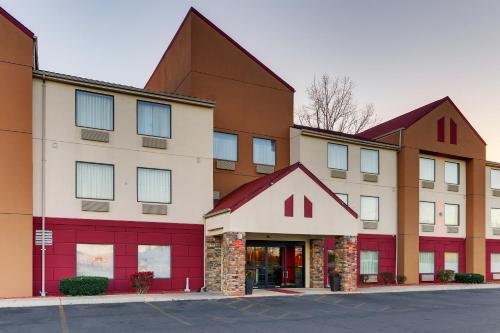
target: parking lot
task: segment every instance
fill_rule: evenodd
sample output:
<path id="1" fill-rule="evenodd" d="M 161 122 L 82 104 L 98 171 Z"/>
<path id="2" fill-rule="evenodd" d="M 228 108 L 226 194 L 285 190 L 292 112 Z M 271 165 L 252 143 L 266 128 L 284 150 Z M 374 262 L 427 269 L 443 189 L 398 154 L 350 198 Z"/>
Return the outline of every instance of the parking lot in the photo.
<path id="1" fill-rule="evenodd" d="M 352 332 L 500 332 L 500 289 L 489 290 L 474 290 L 338 295 L 314 295 L 285 297 L 234 298 L 202 301 L 188 301 L 62 306 L 0 309 L 0 332 L 121 332 L 236 332 Z"/>

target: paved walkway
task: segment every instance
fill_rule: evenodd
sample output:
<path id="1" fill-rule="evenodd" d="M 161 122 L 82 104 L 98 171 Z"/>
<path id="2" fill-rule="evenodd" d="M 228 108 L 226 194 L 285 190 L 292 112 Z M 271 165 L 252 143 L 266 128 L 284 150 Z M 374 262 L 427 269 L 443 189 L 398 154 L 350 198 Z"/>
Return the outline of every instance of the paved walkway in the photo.
<path id="1" fill-rule="evenodd" d="M 55 306 L 64 305 L 95 304 L 103 304 L 145 302 L 149 303 L 154 302 L 201 300 L 216 300 L 235 297 L 224 296 L 220 293 L 198 292 L 192 293 L 151 294 L 139 295 L 134 294 L 87 296 L 65 297 L 40 297 L 5 299 L 0 299 L 0 308 L 21 307 Z M 461 290 L 496 289 L 500 289 L 500 284 L 454 284 L 436 285 L 392 286 L 383 286 L 360 288 L 358 291 L 349 293 L 345 292 L 338 292 L 332 293 L 329 289 L 323 288 L 318 289 L 300 288 L 292 288 L 268 290 L 254 290 L 253 295 L 248 295 L 244 298 L 267 297 L 321 295 L 373 294 L 378 293 L 392 293 L 434 291 Z"/>

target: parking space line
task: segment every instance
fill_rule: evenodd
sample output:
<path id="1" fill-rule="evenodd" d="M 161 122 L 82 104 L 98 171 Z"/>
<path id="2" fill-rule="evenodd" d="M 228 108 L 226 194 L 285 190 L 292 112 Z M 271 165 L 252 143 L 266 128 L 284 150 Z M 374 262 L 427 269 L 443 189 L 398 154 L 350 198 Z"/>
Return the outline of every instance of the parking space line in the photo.
<path id="1" fill-rule="evenodd" d="M 364 305 L 366 303 L 361 302 L 363 303 L 360 303 L 354 306 L 353 308 L 358 308 Z"/>
<path id="2" fill-rule="evenodd" d="M 192 326 L 192 324 L 172 314 L 167 312 L 158 306 L 154 304 L 147 302 L 143 302 L 148 305 L 165 316 L 166 316 L 177 321 L 178 322 L 187 326 Z"/>
<path id="3" fill-rule="evenodd" d="M 238 310 L 242 311 L 245 311 L 256 305 L 255 303 L 250 303 L 250 304 Z"/>
<path id="4" fill-rule="evenodd" d="M 62 304 L 59 304 L 59 316 L 61 328 L 62 333 L 69 333 L 69 328 L 67 322 L 67 318 L 65 313 L 64 308 Z"/>

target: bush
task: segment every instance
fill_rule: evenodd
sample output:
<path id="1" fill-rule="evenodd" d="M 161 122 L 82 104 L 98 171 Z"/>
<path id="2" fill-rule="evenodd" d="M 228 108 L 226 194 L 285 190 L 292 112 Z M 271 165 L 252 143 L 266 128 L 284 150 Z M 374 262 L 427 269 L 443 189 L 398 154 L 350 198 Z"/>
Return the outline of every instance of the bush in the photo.
<path id="1" fill-rule="evenodd" d="M 146 272 L 140 272 L 134 273 L 130 275 L 130 281 L 132 286 L 136 291 L 138 294 L 142 294 L 147 292 L 150 288 L 152 284 L 154 277 L 154 273 L 150 271 Z"/>
<path id="2" fill-rule="evenodd" d="M 367 284 L 369 279 L 370 275 L 366 274 L 361 274 L 360 277 L 361 281 L 363 284 Z"/>
<path id="3" fill-rule="evenodd" d="M 382 280 L 386 286 L 387 285 L 394 283 L 395 279 L 395 277 L 394 273 L 390 272 L 382 272 L 378 274 L 382 279 Z"/>
<path id="4" fill-rule="evenodd" d="M 397 275 L 396 278 L 397 284 L 403 284 L 405 283 L 407 279 L 406 276 L 402 275 Z"/>
<path id="5" fill-rule="evenodd" d="M 484 276 L 480 274 L 470 273 L 458 273 L 456 274 L 455 275 L 455 281 L 461 283 L 483 283 L 484 281 Z"/>
<path id="6" fill-rule="evenodd" d="M 108 278 L 104 277 L 95 277 L 80 276 L 76 277 L 70 278 L 60 280 L 60 292 L 65 295 L 77 296 L 98 295 L 104 293 L 108 288 Z"/>
<path id="7" fill-rule="evenodd" d="M 439 270 L 437 276 L 438 274 L 438 280 L 441 282 L 449 282 L 453 280 L 455 274 L 453 270 Z"/>

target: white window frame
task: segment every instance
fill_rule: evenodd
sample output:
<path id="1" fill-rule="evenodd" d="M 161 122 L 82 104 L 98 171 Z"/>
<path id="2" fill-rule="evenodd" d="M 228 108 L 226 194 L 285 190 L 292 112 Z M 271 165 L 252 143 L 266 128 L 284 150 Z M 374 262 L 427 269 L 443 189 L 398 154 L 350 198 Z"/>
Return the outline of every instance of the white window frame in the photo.
<path id="1" fill-rule="evenodd" d="M 115 166 L 112 164 L 99 163 L 91 162 L 80 161 L 76 161 L 75 166 L 75 197 L 78 199 L 101 200 L 114 201 L 115 193 Z M 80 196 L 78 192 L 79 192 L 79 188 L 78 185 L 79 181 L 78 174 L 79 176 L 78 170 L 78 166 L 79 164 L 83 164 L 99 166 L 103 166 L 112 167 L 112 196 L 110 197 L 100 197 Z"/>
<path id="2" fill-rule="evenodd" d="M 420 251 L 419 254 L 419 273 L 422 274 L 435 274 L 435 252 L 427 251 Z M 427 254 L 432 254 L 432 271 L 429 271 L 422 269 L 423 264 L 422 261 L 422 256 L 424 253 Z"/>
<path id="3" fill-rule="evenodd" d="M 349 149 L 348 145 L 335 143 L 330 143 L 330 141 L 327 145 L 327 167 L 330 169 L 345 171 L 348 171 L 349 159 Z M 333 150 L 337 147 L 343 149 L 345 149 L 345 167 L 343 166 L 337 168 L 333 165 L 330 164 L 330 153 L 333 153 Z M 332 158 L 333 160 L 333 155 Z"/>
<path id="4" fill-rule="evenodd" d="M 500 273 L 500 253 L 492 253 L 494 252 L 490 253 L 490 269 L 491 273 Z M 494 258 L 498 259 L 498 261 L 494 263 L 493 257 Z"/>
<path id="5" fill-rule="evenodd" d="M 89 91 L 79 89 L 75 89 L 75 125 L 76 127 L 92 129 L 108 131 L 114 131 L 114 96 L 112 95 Z M 111 99 L 111 127 L 109 128 L 102 127 L 86 126 L 85 125 L 80 123 L 79 118 L 78 98 L 79 94 L 96 95 L 103 96 L 107 97 Z"/>
<path id="6" fill-rule="evenodd" d="M 171 245 L 141 244 L 139 244 L 137 248 L 138 256 L 138 271 L 152 271 L 154 274 L 154 278 L 163 279 L 171 279 L 172 275 L 172 249 Z M 143 256 L 143 252 L 141 252 L 141 248 L 145 248 L 148 247 L 163 247 L 167 249 L 168 249 L 168 256 L 169 254 L 168 263 L 168 275 L 158 274 L 151 266 L 146 268 L 142 268 L 141 259 L 141 253 Z"/>
<path id="7" fill-rule="evenodd" d="M 372 174 L 380 174 L 380 151 L 375 149 L 361 148 L 360 149 L 360 167 L 361 173 Z M 376 172 L 372 172 L 371 170 L 366 170 L 363 165 L 363 152 L 376 152 L 377 156 L 377 161 Z"/>
<path id="8" fill-rule="evenodd" d="M 425 201 L 420 201 L 419 204 L 419 224 L 434 225 L 435 225 L 436 217 L 436 206 L 435 202 Z M 426 206 L 427 205 L 432 205 L 433 209 L 433 218 L 432 223 L 428 222 L 422 221 L 422 206 Z"/>
<path id="9" fill-rule="evenodd" d="M 360 217 L 361 221 L 374 222 L 379 222 L 380 218 L 380 199 L 379 197 L 371 196 L 364 196 L 364 195 L 360 197 Z M 376 199 L 377 203 L 377 218 L 375 219 L 364 219 L 363 216 L 363 199 Z"/>
<path id="10" fill-rule="evenodd" d="M 457 252 L 445 251 L 444 254 L 444 269 L 447 270 L 453 270 L 455 274 L 456 273 L 459 273 L 460 267 L 460 254 Z M 456 255 L 456 269 L 454 269 L 447 265 L 451 262 L 447 261 L 447 254 L 451 255 L 452 253 L 455 257 Z M 455 263 L 452 264 L 455 265 Z"/>
<path id="11" fill-rule="evenodd" d="M 276 164 L 276 155 L 277 157 L 276 150 L 276 141 L 272 139 L 257 137 L 253 137 L 252 142 L 252 160 L 254 164 L 261 165 L 275 166 Z M 261 161 L 257 161 L 256 150 L 255 144 L 256 146 L 256 141 L 263 141 L 270 142 L 271 144 L 272 153 L 274 154 L 272 163 L 266 163 Z"/>
<path id="12" fill-rule="evenodd" d="M 360 253 L 360 274 L 363 275 L 378 275 L 379 271 L 379 251 L 373 250 L 361 250 Z M 371 271 L 368 272 L 364 269 L 366 269 L 365 265 L 363 265 L 363 260 L 368 260 L 370 263 L 369 267 L 370 266 L 375 266 L 371 268 L 375 268 L 375 272 Z M 368 253 L 370 255 L 376 254 L 375 258 L 371 257 L 369 258 L 367 257 Z"/>
<path id="13" fill-rule="evenodd" d="M 147 203 L 166 204 L 171 204 L 172 202 L 172 171 L 169 169 L 148 168 L 146 167 L 137 167 L 137 172 L 136 170 L 137 176 L 137 201 L 143 203 Z M 166 201 L 149 201 L 144 199 L 140 197 L 140 188 L 139 184 L 140 178 L 140 170 L 149 170 L 166 172 L 168 174 L 169 182 L 169 191 L 168 200 Z"/>
<path id="14" fill-rule="evenodd" d="M 490 221 L 491 227 L 496 228 L 500 228 L 500 208 L 497 208 L 494 207 L 490 208 Z M 498 220 L 498 224 L 495 224 L 494 219 L 494 212 L 495 212 L 499 215 Z"/>
<path id="15" fill-rule="evenodd" d="M 137 100 L 136 109 L 136 126 L 137 134 L 145 136 L 162 138 L 169 139 L 172 137 L 172 108 L 170 104 L 166 104 L 148 101 L 142 100 Z M 141 132 L 139 124 L 140 114 L 140 104 L 147 104 L 160 106 L 165 107 L 164 111 L 168 113 L 167 117 L 168 119 L 168 128 L 166 129 L 167 133 L 166 135 L 157 135 L 149 133 L 145 133 L 148 131 Z"/>
<path id="16" fill-rule="evenodd" d="M 490 169 L 490 188 L 494 190 L 500 190 L 500 184 L 499 182 L 498 186 L 494 186 L 493 182 L 494 178 L 493 174 L 496 173 L 494 174 L 498 173 L 498 178 L 500 183 L 500 170 L 498 169 Z"/>
<path id="17" fill-rule="evenodd" d="M 419 157 L 419 180 L 424 181 L 435 182 L 436 174 L 436 160 L 431 158 L 425 157 Z M 428 179 L 423 177 L 422 173 L 423 167 L 422 169 L 422 164 L 423 160 L 432 161 L 433 168 L 432 179 Z"/>
<path id="18" fill-rule="evenodd" d="M 114 262 L 114 245 L 112 244 L 106 244 L 86 243 L 77 243 L 76 246 L 76 275 L 79 276 L 99 276 L 106 277 L 109 279 L 114 279 L 114 269 L 115 271 Z M 79 264 L 81 259 L 79 253 L 80 252 L 78 248 L 83 246 L 87 246 L 91 248 L 93 247 L 97 247 L 101 246 L 102 247 L 111 248 L 111 252 L 110 259 L 111 263 L 109 264 L 111 269 L 111 274 L 105 275 L 107 276 L 93 274 L 83 275 L 81 273 L 81 268 L 79 271 Z"/>
<path id="19" fill-rule="evenodd" d="M 239 139 L 237 134 L 229 133 L 224 132 L 214 131 L 214 138 L 213 146 L 214 144 L 213 151 L 213 155 L 214 160 L 218 160 L 236 162 L 238 161 L 238 139 Z M 234 151 L 235 156 L 234 159 L 228 158 L 230 159 L 225 158 L 221 158 L 217 156 L 216 155 L 216 136 L 218 135 L 232 137 L 235 139 L 235 153 Z"/>

